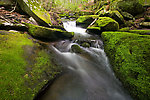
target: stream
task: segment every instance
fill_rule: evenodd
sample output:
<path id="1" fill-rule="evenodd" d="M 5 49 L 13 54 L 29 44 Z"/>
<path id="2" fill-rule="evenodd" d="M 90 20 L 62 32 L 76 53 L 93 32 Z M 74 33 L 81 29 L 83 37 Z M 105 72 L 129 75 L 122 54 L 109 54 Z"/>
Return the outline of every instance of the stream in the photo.
<path id="1" fill-rule="evenodd" d="M 66 40 L 54 43 L 50 47 L 55 53 L 57 58 L 57 62 L 61 64 L 67 71 L 61 76 L 53 82 L 53 84 L 49 87 L 47 91 L 42 97 L 40 100 L 132 100 L 130 96 L 127 92 L 122 86 L 122 85 L 115 76 L 113 71 L 112 70 L 107 57 L 104 51 L 103 47 L 103 43 L 100 39 L 99 36 L 87 34 L 83 28 L 77 27 L 75 21 L 64 21 L 63 23 L 66 30 L 70 32 L 75 32 L 75 36 L 72 41 Z M 73 52 L 72 48 L 72 45 L 78 45 L 82 49 L 82 53 L 77 53 Z M 90 43 L 90 48 L 81 46 L 82 42 L 87 42 Z"/>

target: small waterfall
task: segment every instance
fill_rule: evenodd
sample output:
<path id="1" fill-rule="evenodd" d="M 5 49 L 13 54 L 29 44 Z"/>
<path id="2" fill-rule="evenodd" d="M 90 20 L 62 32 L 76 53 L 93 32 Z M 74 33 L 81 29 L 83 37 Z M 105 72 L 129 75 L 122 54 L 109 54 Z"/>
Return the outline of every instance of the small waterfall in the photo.
<path id="1" fill-rule="evenodd" d="M 47 93 L 43 96 L 42 100 L 132 100 L 131 98 L 126 92 L 121 85 L 121 84 L 116 78 L 112 70 L 111 69 L 108 59 L 102 47 L 102 41 L 98 40 L 92 40 L 90 39 L 93 44 L 92 46 L 88 48 L 80 46 L 81 45 L 77 43 L 77 37 L 75 42 L 75 40 L 71 41 L 67 41 L 69 40 L 59 42 L 50 47 L 55 53 L 57 57 L 58 62 L 65 68 L 69 71 L 56 80 L 49 89 Z M 85 29 L 79 28 L 75 26 L 75 21 L 70 21 L 68 22 L 64 22 L 64 27 L 65 27 L 67 31 L 73 31 L 77 34 L 79 34 L 80 33 L 80 36 L 86 36 L 86 39 L 91 37 L 85 31 Z M 79 45 L 83 52 L 81 53 L 76 53 L 72 52 L 71 47 L 73 44 L 78 45 Z M 80 32 L 79 29 L 83 31 Z"/>

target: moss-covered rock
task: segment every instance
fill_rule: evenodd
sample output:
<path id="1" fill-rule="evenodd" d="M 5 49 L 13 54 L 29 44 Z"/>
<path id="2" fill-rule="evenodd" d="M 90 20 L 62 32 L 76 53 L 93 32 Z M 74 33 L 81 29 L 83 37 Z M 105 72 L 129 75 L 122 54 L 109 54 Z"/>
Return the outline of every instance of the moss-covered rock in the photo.
<path id="1" fill-rule="evenodd" d="M 30 0 L 17 0 L 17 1 L 20 6 L 22 10 L 35 19 L 39 25 L 45 26 L 49 26 L 52 25 L 50 15 L 43 7 L 42 8 L 38 1 Z"/>
<path id="2" fill-rule="evenodd" d="M 124 19 L 122 15 L 116 10 L 112 11 L 111 10 L 106 12 L 103 11 L 99 12 L 99 16 L 102 17 L 110 17 L 115 20 L 120 24 L 123 24 L 124 23 Z"/>
<path id="3" fill-rule="evenodd" d="M 94 31 L 94 27 L 96 30 L 100 30 L 101 28 L 101 31 L 115 31 L 119 29 L 119 25 L 118 22 L 117 22 L 111 18 L 109 17 L 99 17 L 97 21 L 95 21 L 95 23 L 86 29 L 88 29 L 89 30 L 91 26 L 91 28 L 92 30 L 93 28 L 93 34 L 95 30 Z M 92 31 L 90 29 L 91 33 Z"/>
<path id="4" fill-rule="evenodd" d="M 129 92 L 135 100 L 149 100 L 150 98 L 149 90 L 150 90 L 150 48 L 150 36 L 148 35 L 141 35 L 132 33 L 124 32 L 103 32 L 102 35 L 103 38 L 105 51 L 109 58 L 114 70 L 116 75 L 121 81 L 125 87 Z"/>
<path id="5" fill-rule="evenodd" d="M 81 44 L 81 46 L 89 48 L 90 46 L 90 44 L 86 42 L 85 42 Z"/>
<path id="6" fill-rule="evenodd" d="M 71 39 L 74 35 L 74 33 L 72 32 L 68 32 L 60 29 L 50 28 L 39 26 L 31 24 L 25 23 L 25 24 L 28 28 L 28 30 L 30 34 L 31 35 L 36 38 L 44 41 L 56 41 L 64 39 Z"/>
<path id="7" fill-rule="evenodd" d="M 121 32 L 129 32 L 130 28 L 129 27 L 125 27 L 118 30 Z"/>
<path id="8" fill-rule="evenodd" d="M 86 32 L 91 34 L 95 33 L 93 34 L 100 34 L 101 32 L 101 28 L 99 27 L 87 27 L 87 28 Z"/>
<path id="9" fill-rule="evenodd" d="M 77 26 L 80 26 L 85 28 L 89 26 L 93 21 L 99 17 L 98 15 L 87 15 L 83 16 L 80 16 L 76 21 Z"/>
<path id="10" fill-rule="evenodd" d="M 142 35 L 150 35 L 150 30 L 129 30 L 130 33 L 136 33 Z"/>
<path id="11" fill-rule="evenodd" d="M 120 9 L 125 12 L 127 12 L 133 15 L 136 15 L 142 13 L 144 11 L 143 7 L 139 2 L 139 0 L 121 0 L 123 1 L 119 1 L 117 5 L 119 9 Z"/>
<path id="12" fill-rule="evenodd" d="M 74 45 L 71 46 L 71 50 L 72 52 L 81 54 L 83 51 L 79 45 L 74 44 Z"/>
<path id="13" fill-rule="evenodd" d="M 50 52 L 49 54 L 47 48 L 43 48 L 38 44 L 34 42 L 33 42 L 30 36 L 26 34 L 20 34 L 19 32 L 5 31 L 0 31 L 0 41 L 0 90 L 0 95 L 1 93 L 0 99 L 3 100 L 33 100 L 34 97 L 38 92 L 49 80 L 53 80 L 56 76 L 60 74 L 61 70 L 61 68 L 52 63 L 52 57 Z"/>

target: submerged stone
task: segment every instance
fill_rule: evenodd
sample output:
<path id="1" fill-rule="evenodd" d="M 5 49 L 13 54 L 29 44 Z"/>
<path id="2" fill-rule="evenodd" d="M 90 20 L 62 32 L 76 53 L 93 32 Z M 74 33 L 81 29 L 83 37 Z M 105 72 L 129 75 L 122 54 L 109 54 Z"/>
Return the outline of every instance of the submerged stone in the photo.
<path id="1" fill-rule="evenodd" d="M 49 28 L 35 25 L 26 23 L 25 25 L 28 27 L 29 34 L 38 39 L 45 41 L 56 41 L 64 39 L 71 39 L 74 35 L 74 33 L 73 32 L 69 32 L 59 29 L 53 28 Z"/>
<path id="2" fill-rule="evenodd" d="M 77 26 L 80 26 L 84 28 L 88 27 L 93 21 L 99 17 L 98 15 L 87 15 L 83 16 L 80 16 L 76 21 Z"/>
<path id="3" fill-rule="evenodd" d="M 128 90 L 132 97 L 136 100 L 149 100 L 150 98 L 149 89 L 150 91 L 150 70 L 149 72 L 150 66 L 150 36 L 148 35 L 141 35 L 132 33 L 124 32 L 103 32 L 102 35 L 103 38 L 105 51 L 109 58 L 113 69 L 114 70 L 116 75 L 120 80 L 123 84 L 126 89 Z"/>
<path id="4" fill-rule="evenodd" d="M 22 10 L 35 19 L 39 25 L 45 26 L 49 26 L 52 25 L 50 15 L 39 3 L 38 1 L 30 0 L 17 0 L 17 1 L 20 6 Z"/>

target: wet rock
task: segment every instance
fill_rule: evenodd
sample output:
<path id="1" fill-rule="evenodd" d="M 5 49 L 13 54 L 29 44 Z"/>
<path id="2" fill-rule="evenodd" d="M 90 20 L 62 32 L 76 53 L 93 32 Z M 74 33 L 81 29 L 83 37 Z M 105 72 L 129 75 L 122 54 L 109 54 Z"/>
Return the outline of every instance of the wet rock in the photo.
<path id="1" fill-rule="evenodd" d="M 81 44 L 81 46 L 89 48 L 90 46 L 90 44 L 86 42 L 85 42 Z"/>
<path id="2" fill-rule="evenodd" d="M 76 21 L 77 26 L 79 26 L 85 28 L 89 26 L 93 21 L 99 17 L 98 15 L 87 15 L 83 16 L 80 16 Z"/>
<path id="3" fill-rule="evenodd" d="M 144 10 L 143 6 L 140 4 L 138 0 L 122 0 L 124 1 L 119 1 L 117 4 L 118 8 L 125 12 L 127 12 L 133 15 L 136 15 L 142 13 Z"/>
<path id="4" fill-rule="evenodd" d="M 75 53 L 80 53 L 80 55 L 83 51 L 79 45 L 75 44 L 71 46 L 71 51 Z"/>
<path id="5" fill-rule="evenodd" d="M 92 23 L 94 24 L 89 27 L 96 27 L 97 30 L 99 28 L 97 28 L 98 26 L 101 30 L 102 31 L 115 31 L 119 29 L 119 25 L 118 22 L 117 22 L 111 18 L 109 17 L 99 17 L 97 21 L 94 22 L 96 23 Z M 90 30 L 93 34 L 95 31 L 94 29 L 93 32 Z M 87 29 L 88 29 L 88 28 L 87 27 Z"/>
<path id="6" fill-rule="evenodd" d="M 35 25 L 26 23 L 25 24 L 29 29 L 28 30 L 30 35 L 32 35 L 34 37 L 43 41 L 56 41 L 66 39 L 71 39 L 74 35 L 74 33 L 72 32 L 62 31 L 64 30 L 53 28 L 49 28 Z"/>
<path id="7" fill-rule="evenodd" d="M 48 27 L 52 25 L 50 15 L 41 5 L 40 6 L 38 1 L 30 0 L 17 0 L 17 1 L 20 6 L 22 10 L 35 19 L 38 24 L 43 26 L 47 26 Z"/>

